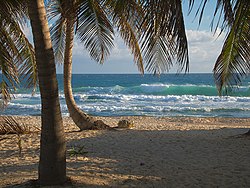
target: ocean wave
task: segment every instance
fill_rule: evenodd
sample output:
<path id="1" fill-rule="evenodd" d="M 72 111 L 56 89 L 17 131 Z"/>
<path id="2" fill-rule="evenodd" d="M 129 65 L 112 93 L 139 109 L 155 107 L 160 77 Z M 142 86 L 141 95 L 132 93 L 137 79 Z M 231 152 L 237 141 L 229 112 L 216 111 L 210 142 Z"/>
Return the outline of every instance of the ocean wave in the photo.
<path id="1" fill-rule="evenodd" d="M 123 94 L 119 93 L 115 94 L 107 93 L 95 94 L 91 94 L 83 93 L 85 94 L 77 93 L 74 96 L 74 97 L 77 103 L 88 102 L 94 102 L 94 103 L 102 101 L 103 102 L 107 102 L 111 101 L 116 102 L 124 102 L 129 101 L 142 102 L 153 102 L 182 103 L 202 103 L 206 102 L 221 103 L 227 103 L 227 102 L 231 103 L 235 102 L 236 103 L 250 103 L 250 97 L 234 96 L 221 96 L 223 97 L 218 96 L 196 95 L 163 95 L 141 94 Z M 40 104 L 40 94 L 31 95 L 29 94 L 15 94 L 15 98 L 11 101 L 16 101 L 16 103 L 25 104 L 33 103 L 30 105 L 34 105 L 36 103 Z M 61 93 L 59 96 L 60 100 L 63 101 L 65 100 L 65 96 Z"/>
<path id="2" fill-rule="evenodd" d="M 96 94 L 104 93 L 107 94 L 125 94 L 144 95 L 142 94 L 149 95 L 161 95 L 165 96 L 170 95 L 194 95 L 217 96 L 218 92 L 216 86 L 212 85 L 204 85 L 206 84 L 201 85 L 185 84 L 180 85 L 170 84 L 156 83 L 152 84 L 148 84 L 144 83 L 146 84 L 142 84 L 135 86 L 123 86 L 117 85 L 110 87 L 84 87 L 80 89 L 74 89 L 74 93 Z M 245 86 L 240 86 L 242 87 L 234 88 L 229 94 L 229 96 L 250 96 L 250 91 L 249 87 Z"/>
<path id="3" fill-rule="evenodd" d="M 166 96 L 140 95 L 113 95 L 109 94 L 93 95 L 78 94 L 75 96 L 78 107 L 90 114 L 97 115 L 111 116 L 122 115 L 153 115 L 162 116 L 185 115 L 193 115 L 198 116 L 202 114 L 208 116 L 222 116 L 245 117 L 249 117 L 250 107 L 250 97 L 234 97 L 230 96 L 226 97 L 208 96 L 199 96 L 201 95 L 194 96 L 190 95 L 176 96 L 172 95 Z M 39 101 L 33 104 L 28 104 L 19 99 L 18 100 L 14 100 L 9 103 L 9 106 L 3 114 L 28 115 L 39 114 L 41 109 L 41 105 Z M 63 115 L 68 115 L 67 107 L 64 100 L 61 100 L 61 107 Z"/>
<path id="4" fill-rule="evenodd" d="M 193 95 L 169 95 L 165 96 L 161 95 L 136 95 L 116 94 L 95 94 L 91 95 L 81 94 L 76 94 L 78 95 L 74 95 L 75 100 L 80 102 L 97 101 L 104 101 L 102 102 L 109 101 L 115 101 L 113 102 L 122 101 L 132 101 L 149 102 L 147 101 L 154 102 L 152 101 L 159 102 L 181 102 L 185 103 L 200 102 L 211 102 L 211 101 L 216 103 L 223 102 L 236 102 L 243 103 L 250 102 L 250 97 L 243 97 L 225 96 L 221 97 L 217 96 Z"/>
<path id="5" fill-rule="evenodd" d="M 21 109 L 21 108 L 25 109 L 29 109 L 40 110 L 41 108 L 41 104 L 23 104 L 10 102 L 8 105 L 8 107 L 13 109 L 13 108 L 17 109 Z"/>

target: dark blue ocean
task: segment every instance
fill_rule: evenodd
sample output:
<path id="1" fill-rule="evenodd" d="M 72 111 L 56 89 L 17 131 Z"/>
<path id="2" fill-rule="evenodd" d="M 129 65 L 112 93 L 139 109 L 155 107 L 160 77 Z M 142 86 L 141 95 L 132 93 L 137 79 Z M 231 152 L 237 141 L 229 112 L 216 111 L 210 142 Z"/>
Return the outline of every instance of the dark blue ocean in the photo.
<path id="1" fill-rule="evenodd" d="M 159 77 L 151 75 L 123 74 L 75 74 L 72 81 L 73 91 L 76 102 L 81 109 L 92 115 L 107 116 L 125 116 L 129 115 L 162 116 L 181 116 L 226 117 L 250 117 L 250 78 L 244 80 L 242 85 L 230 92 L 228 96 L 219 97 L 216 88 L 212 74 L 185 74 L 187 75 L 166 74 Z M 16 91 L 14 98 L 5 110 L 0 112 L 1 114 L 16 115 L 40 115 L 40 96 L 38 92 L 32 95 L 30 90 L 21 88 Z M 63 115 L 67 116 L 68 113 L 63 92 L 63 75 L 58 75 L 59 88 L 61 107 Z"/>

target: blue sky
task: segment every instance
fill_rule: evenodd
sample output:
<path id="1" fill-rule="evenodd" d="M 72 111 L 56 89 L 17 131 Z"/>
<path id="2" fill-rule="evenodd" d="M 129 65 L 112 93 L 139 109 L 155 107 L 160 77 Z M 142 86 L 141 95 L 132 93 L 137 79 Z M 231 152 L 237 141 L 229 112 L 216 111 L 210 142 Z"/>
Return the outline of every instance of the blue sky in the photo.
<path id="1" fill-rule="evenodd" d="M 203 20 L 200 26 L 198 28 L 198 18 L 194 19 L 195 11 L 193 11 L 191 15 L 187 16 L 188 12 L 187 0 L 183 0 L 183 9 L 184 13 L 186 30 L 188 41 L 189 46 L 190 68 L 190 73 L 212 73 L 213 66 L 220 51 L 224 40 L 225 35 L 223 33 L 219 38 L 216 34 L 214 35 L 210 30 L 210 26 L 211 18 L 214 12 L 215 2 L 214 0 L 209 2 L 204 13 Z M 123 41 L 117 33 L 115 40 L 115 46 L 111 52 L 111 54 L 102 66 L 91 59 L 88 53 L 80 42 L 76 40 L 74 41 L 73 58 L 73 73 L 78 73 L 79 74 L 83 73 L 88 74 L 106 74 L 139 73 L 136 65 L 134 64 L 132 55 L 128 48 L 124 45 Z M 58 64 L 57 69 L 57 73 L 62 73 L 62 66 Z M 173 67 L 170 71 L 170 73 L 176 73 L 176 67 Z M 27 35 L 30 35 L 31 31 L 27 28 L 25 31 Z M 197 7 L 198 4 L 194 6 Z"/>

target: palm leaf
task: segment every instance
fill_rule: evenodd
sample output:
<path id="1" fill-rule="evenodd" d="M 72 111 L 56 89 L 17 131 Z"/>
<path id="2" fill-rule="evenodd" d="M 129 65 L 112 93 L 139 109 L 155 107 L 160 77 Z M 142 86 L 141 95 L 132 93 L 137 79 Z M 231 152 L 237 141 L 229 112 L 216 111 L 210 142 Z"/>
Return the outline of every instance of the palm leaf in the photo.
<path id="1" fill-rule="evenodd" d="M 33 70 L 35 71 L 29 73 L 25 71 L 26 67 L 36 67 L 34 56 L 33 48 L 23 33 L 20 27 L 21 27 L 25 18 L 25 7 L 21 3 L 24 1 L 17 1 L 11 0 L 9 1 L 5 1 L 1 4 L 0 11 L 0 18 L 1 22 L 0 29 L 0 52 L 1 50 L 0 59 L 0 71 L 2 72 L 1 79 L 1 98 L 6 105 L 11 98 L 10 92 L 16 89 L 19 84 L 19 76 L 26 78 L 27 86 L 31 86 L 31 82 L 36 86 L 37 78 L 35 68 Z"/>
<path id="2" fill-rule="evenodd" d="M 187 72 L 189 63 L 188 56 L 188 49 L 186 35 L 185 33 L 183 17 L 181 7 L 181 1 L 167 1 L 161 0 L 157 1 L 149 0 L 143 0 L 142 3 L 144 7 L 145 11 L 145 17 L 141 27 L 143 29 L 143 33 L 141 39 L 141 43 L 142 49 L 144 56 L 147 70 L 156 74 L 159 74 L 163 72 L 168 71 L 173 64 L 175 58 L 177 58 L 177 63 L 181 71 L 184 67 Z"/>
<path id="3" fill-rule="evenodd" d="M 142 6 L 135 1 L 133 0 L 124 1 L 122 0 L 112 0 L 114 1 L 109 1 L 110 4 L 109 4 L 112 8 L 111 15 L 113 18 L 113 22 L 117 29 L 120 34 L 121 38 L 124 40 L 126 45 L 130 48 L 132 53 L 134 56 L 134 62 L 136 63 L 138 68 L 141 73 L 144 73 L 144 69 L 143 60 L 141 49 L 139 43 L 140 35 L 140 31 L 138 28 L 138 26 L 143 18 L 143 11 Z"/>
<path id="4" fill-rule="evenodd" d="M 52 42 L 55 55 L 55 61 L 58 63 L 63 63 L 64 57 L 65 46 L 66 34 L 66 19 L 65 19 L 61 17 L 57 20 L 56 20 L 50 29 Z"/>
<path id="5" fill-rule="evenodd" d="M 213 18 L 212 18 L 210 26 L 211 26 L 211 30 L 214 30 L 215 33 L 219 27 L 221 31 L 221 32 L 228 28 L 232 26 L 234 19 L 234 12 L 233 8 L 235 5 L 236 0 L 217 0 L 216 6 L 214 11 Z M 209 1 L 207 0 L 201 0 L 195 14 L 195 17 L 199 17 L 198 20 L 199 25 L 201 24 L 203 17 L 205 9 Z M 195 1 L 193 0 L 189 0 L 189 14 L 193 9 Z"/>
<path id="6" fill-rule="evenodd" d="M 31 133 L 30 127 L 29 127 L 26 125 L 18 122 L 14 117 L 10 116 L 0 116 L 0 135 L 13 134 L 21 135 L 22 134 L 27 134 Z"/>
<path id="7" fill-rule="evenodd" d="M 11 37 L 18 49 L 16 60 L 17 70 L 18 68 L 19 79 L 25 84 L 22 86 L 29 88 L 33 87 L 33 93 L 36 90 L 38 82 L 37 67 L 35 59 L 35 54 L 33 46 L 30 43 L 22 31 L 18 23 L 13 23 L 12 29 L 9 32 L 14 33 Z"/>
<path id="8" fill-rule="evenodd" d="M 1 32 L 0 41 L 0 62 L 1 80 L 0 84 L 1 86 L 0 91 L 1 97 L 1 101 L 2 99 L 5 107 L 6 105 L 11 98 L 11 90 L 15 89 L 16 87 L 19 83 L 17 65 L 16 67 L 16 62 L 15 60 L 18 53 L 18 50 L 15 44 L 15 43 L 8 34 L 4 27 L 0 27 L 0 34 Z"/>
<path id="9" fill-rule="evenodd" d="M 47 4 L 48 17 L 49 19 L 54 21 L 51 28 L 50 29 L 51 38 L 54 52 L 55 56 L 55 61 L 58 63 L 62 64 L 64 60 L 65 43 L 66 37 L 66 18 L 65 11 L 67 10 L 63 10 L 64 6 L 63 5 L 63 1 L 56 1 L 50 0 Z"/>
<path id="10" fill-rule="evenodd" d="M 90 56 L 95 60 L 100 63 L 103 63 L 104 61 L 110 53 L 110 50 L 113 46 L 113 38 L 114 32 L 111 24 L 104 11 L 98 1 L 90 0 L 86 0 L 84 1 L 82 0 L 79 6 L 78 12 L 79 12 L 77 19 L 77 23 L 76 30 L 79 38 L 84 44 L 86 48 L 90 53 Z"/>
<path id="11" fill-rule="evenodd" d="M 242 1 L 238 1 L 236 11 L 235 20 L 223 46 L 221 53 L 218 58 L 215 65 L 214 70 L 215 81 L 218 88 L 219 94 L 222 94 L 224 87 L 226 94 L 230 90 L 232 86 L 240 84 L 242 78 L 246 77 L 250 72 L 250 40 L 250 11 L 249 7 L 250 7 L 249 3 Z"/>

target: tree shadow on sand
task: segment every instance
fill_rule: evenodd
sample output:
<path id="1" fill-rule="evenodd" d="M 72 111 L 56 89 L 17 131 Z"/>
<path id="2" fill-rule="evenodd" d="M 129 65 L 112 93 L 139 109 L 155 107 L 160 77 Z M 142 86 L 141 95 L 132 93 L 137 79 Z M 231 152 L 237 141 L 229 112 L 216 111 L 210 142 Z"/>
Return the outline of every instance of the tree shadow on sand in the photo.
<path id="1" fill-rule="evenodd" d="M 70 176 L 84 177 L 89 180 L 100 181 L 104 184 L 108 184 L 115 187 L 129 186 L 130 187 L 159 187 L 168 185 L 169 187 L 198 185 L 199 186 L 213 186 L 236 185 L 247 186 L 250 182 L 246 175 L 250 170 L 249 164 L 250 160 L 248 156 L 250 156 L 250 139 L 241 137 L 241 138 L 231 137 L 247 131 L 247 129 L 233 129 L 223 128 L 215 130 L 201 130 L 179 131 L 159 130 L 161 131 L 152 130 L 148 131 L 144 130 L 126 130 L 115 132 L 105 131 L 97 136 L 79 139 L 70 141 L 67 145 L 83 145 L 88 152 L 85 156 L 75 159 L 68 163 L 68 172 Z"/>
<path id="2" fill-rule="evenodd" d="M 76 133 L 67 133 L 69 140 L 67 144 L 67 148 L 74 146 L 84 146 L 84 155 L 67 156 L 67 168 L 68 176 L 72 179 L 71 183 L 56 187 L 98 187 L 102 188 L 111 187 L 175 187 L 183 186 L 188 187 L 197 187 L 224 187 L 228 186 L 237 187 L 247 187 L 250 183 L 249 176 L 250 168 L 249 164 L 250 160 L 250 141 L 249 137 L 235 137 L 235 135 L 246 132 L 248 129 L 235 129 L 223 128 L 214 130 L 192 130 L 188 131 L 164 130 L 136 130 L 102 131 L 95 136 L 82 138 L 83 134 L 80 131 L 77 136 L 79 139 L 72 140 L 70 136 L 75 136 Z M 6 188 L 17 187 L 37 187 L 30 181 L 21 181 L 5 186 Z M 0 166 L 0 173 L 2 167 L 8 172 L 18 169 L 22 169 L 26 173 L 31 167 L 18 165 Z M 93 131 L 87 131 L 86 132 L 93 133 Z M 37 168 L 36 165 L 31 168 Z"/>

